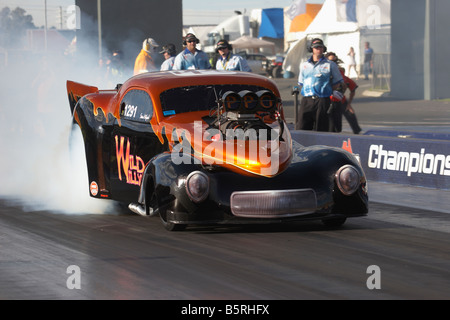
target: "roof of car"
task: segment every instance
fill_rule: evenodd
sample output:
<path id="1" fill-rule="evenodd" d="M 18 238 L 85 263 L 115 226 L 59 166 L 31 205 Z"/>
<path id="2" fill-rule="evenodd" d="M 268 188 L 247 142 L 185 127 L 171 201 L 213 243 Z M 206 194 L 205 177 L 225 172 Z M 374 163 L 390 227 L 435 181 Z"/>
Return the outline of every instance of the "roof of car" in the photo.
<path id="1" fill-rule="evenodd" d="M 275 94 L 279 95 L 279 92 L 274 82 L 269 78 L 248 72 L 230 71 L 204 70 L 184 70 L 182 71 L 171 71 L 144 73 L 132 77 L 123 84 L 122 89 L 127 90 L 131 87 L 139 87 L 147 89 L 155 94 L 159 94 L 164 91 L 172 88 L 199 85 L 230 84 L 244 84 L 261 86 L 272 90 Z"/>

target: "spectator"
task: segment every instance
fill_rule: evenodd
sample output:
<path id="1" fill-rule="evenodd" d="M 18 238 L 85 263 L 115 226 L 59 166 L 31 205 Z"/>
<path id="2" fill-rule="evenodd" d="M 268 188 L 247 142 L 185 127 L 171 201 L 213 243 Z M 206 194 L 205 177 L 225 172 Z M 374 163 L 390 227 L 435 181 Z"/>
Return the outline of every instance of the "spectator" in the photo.
<path id="1" fill-rule="evenodd" d="M 168 71 L 173 69 L 175 59 L 176 55 L 176 48 L 174 44 L 170 43 L 168 44 L 163 46 L 163 50 L 160 53 L 164 55 L 165 61 L 162 63 L 160 71 Z"/>
<path id="2" fill-rule="evenodd" d="M 220 55 L 216 63 L 216 70 L 240 71 L 251 72 L 251 69 L 248 64 L 246 60 L 242 57 L 238 55 L 234 55 L 232 52 L 232 45 L 227 42 L 229 41 L 224 40 L 220 40 L 216 46 L 216 52 Z"/>
<path id="3" fill-rule="evenodd" d="M 196 46 L 199 42 L 199 40 L 193 33 L 188 33 L 185 38 L 183 45 L 187 48 L 177 55 L 174 62 L 173 70 L 188 70 L 211 69 L 211 65 L 207 54 L 201 50 L 197 49 Z"/>
<path id="4" fill-rule="evenodd" d="M 123 62 L 123 54 L 121 50 L 114 50 L 110 59 L 106 62 L 107 68 L 107 80 L 111 82 L 111 84 L 115 85 L 126 80 L 125 78 L 127 78 L 125 72 L 125 66 Z"/>
<path id="5" fill-rule="evenodd" d="M 337 64 L 342 77 L 343 77 L 344 81 L 340 83 L 339 87 L 336 89 L 330 97 L 331 104 L 328 110 L 329 120 L 329 132 L 342 132 L 342 118 L 343 112 L 342 107 L 342 103 L 346 89 L 347 89 L 345 79 L 346 78 L 345 73 L 345 69 L 340 67 L 338 65 L 343 63 L 343 61 L 339 59 L 334 52 L 329 52 L 325 55 L 328 60 L 332 61 Z"/>
<path id="6" fill-rule="evenodd" d="M 336 97 L 332 96 L 330 98 L 332 102 L 332 106 L 330 108 L 330 131 L 335 132 L 342 132 L 342 113 L 350 125 L 354 134 L 359 134 L 361 130 L 356 117 L 355 112 L 351 105 L 355 95 L 358 85 L 351 79 L 345 75 L 345 68 L 339 68 L 341 73 L 344 80 L 340 91 L 343 95 L 341 99 L 337 99 Z M 330 52 L 326 55 L 328 59 L 338 64 L 343 62 L 337 57 L 335 53 Z M 350 92 L 349 99 L 346 98 L 345 93 L 348 88 Z"/>
<path id="7" fill-rule="evenodd" d="M 349 52 L 347 55 L 348 57 L 348 64 L 347 62 L 348 68 L 348 77 L 351 77 L 351 72 L 352 68 L 355 72 L 357 80 L 359 77 L 356 67 L 356 55 L 353 47 L 350 47 Z"/>
<path id="8" fill-rule="evenodd" d="M 135 75 L 146 72 L 156 71 L 157 69 L 155 65 L 154 59 L 157 53 L 157 49 L 159 46 L 155 40 L 150 38 L 144 40 L 142 49 L 135 61 L 134 74 Z"/>
<path id="9" fill-rule="evenodd" d="M 373 67 L 373 56 L 374 52 L 372 48 L 371 49 L 370 44 L 369 42 L 365 42 L 364 59 L 364 70 L 365 80 L 367 80 L 369 79 L 369 75 L 372 71 Z"/>
<path id="10" fill-rule="evenodd" d="M 311 57 L 300 65 L 300 72 L 298 81 L 300 86 L 302 86 L 301 93 L 303 97 L 300 105 L 299 120 L 299 128 L 302 130 L 329 131 L 329 118 L 327 112 L 330 106 L 330 97 L 339 86 L 343 79 L 337 65 L 333 62 L 327 59 L 324 55 L 327 49 L 321 39 L 315 37 L 312 41 L 308 51 L 312 53 Z"/>
<path id="11" fill-rule="evenodd" d="M 106 79 L 107 75 L 107 64 L 106 66 L 107 60 L 105 63 L 105 59 L 102 57 L 100 57 L 98 61 L 98 64 L 96 68 L 96 72 L 95 73 L 97 77 L 96 81 L 101 83 Z"/>

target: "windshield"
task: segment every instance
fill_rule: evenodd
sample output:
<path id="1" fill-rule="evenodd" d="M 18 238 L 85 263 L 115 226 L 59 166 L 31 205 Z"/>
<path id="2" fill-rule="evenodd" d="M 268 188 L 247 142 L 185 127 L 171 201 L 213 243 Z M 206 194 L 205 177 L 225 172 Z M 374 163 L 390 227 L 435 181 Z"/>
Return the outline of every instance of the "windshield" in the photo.
<path id="1" fill-rule="evenodd" d="M 176 88 L 164 91 L 160 96 L 162 109 L 164 116 L 169 116 L 182 113 L 197 111 L 204 111 L 211 110 L 212 108 L 217 106 L 217 100 L 225 93 L 229 91 L 238 92 L 245 90 L 256 92 L 260 90 L 264 90 L 265 88 L 257 86 L 247 85 L 204 85 L 202 86 L 192 86 Z"/>

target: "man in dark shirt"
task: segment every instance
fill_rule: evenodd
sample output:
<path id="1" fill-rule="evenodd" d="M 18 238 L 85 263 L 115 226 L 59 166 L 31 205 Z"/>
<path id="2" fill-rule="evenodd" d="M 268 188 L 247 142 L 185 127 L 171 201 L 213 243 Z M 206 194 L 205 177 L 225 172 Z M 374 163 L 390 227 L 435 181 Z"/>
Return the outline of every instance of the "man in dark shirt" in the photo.
<path id="1" fill-rule="evenodd" d="M 365 80 L 368 80 L 369 78 L 369 73 L 371 73 L 373 66 L 373 56 L 374 52 L 372 48 L 370 47 L 370 43 L 368 42 L 365 43 L 364 58 L 364 70 Z"/>

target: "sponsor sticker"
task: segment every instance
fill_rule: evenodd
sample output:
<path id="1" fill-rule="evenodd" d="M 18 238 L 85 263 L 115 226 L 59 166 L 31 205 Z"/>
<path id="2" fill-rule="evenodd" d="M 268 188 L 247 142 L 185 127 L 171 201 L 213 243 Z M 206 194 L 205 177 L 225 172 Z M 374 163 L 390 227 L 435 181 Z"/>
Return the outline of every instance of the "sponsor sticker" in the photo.
<path id="1" fill-rule="evenodd" d="M 98 194 L 99 188 L 98 190 L 98 185 L 94 180 L 92 183 L 91 181 L 90 187 L 90 191 L 92 196 L 97 196 Z"/>

